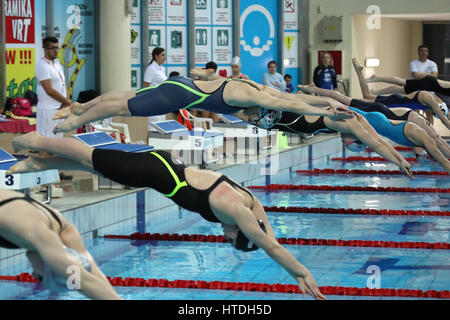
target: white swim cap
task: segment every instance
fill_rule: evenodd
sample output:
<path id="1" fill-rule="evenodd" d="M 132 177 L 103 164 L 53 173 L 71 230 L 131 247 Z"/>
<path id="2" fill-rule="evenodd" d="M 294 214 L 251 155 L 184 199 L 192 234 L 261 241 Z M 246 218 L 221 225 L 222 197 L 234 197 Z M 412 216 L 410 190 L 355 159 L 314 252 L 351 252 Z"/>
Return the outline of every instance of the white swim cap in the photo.
<path id="1" fill-rule="evenodd" d="M 355 138 L 353 138 L 351 142 L 345 142 L 346 148 L 353 152 L 359 152 L 364 151 L 367 147 L 367 145 L 363 143 L 359 140 Z"/>
<path id="2" fill-rule="evenodd" d="M 241 61 L 240 57 L 236 56 L 234 57 L 233 58 L 231 64 L 232 65 L 237 65 L 241 66 Z"/>
<path id="3" fill-rule="evenodd" d="M 445 102 L 442 102 L 439 106 L 441 112 L 446 118 L 448 114 L 448 108 Z M 434 116 L 437 117 L 437 116 L 433 111 Z"/>
<path id="4" fill-rule="evenodd" d="M 44 264 L 44 273 L 43 278 L 42 285 L 51 292 L 59 293 L 66 292 L 68 289 L 67 279 L 63 277 L 58 276 L 53 270 L 49 268 L 47 264 Z M 91 272 L 91 264 L 88 258 L 84 255 L 70 248 L 63 246 L 68 255 L 71 259 L 76 261 L 84 268 L 89 272 Z M 70 276 L 70 274 L 67 275 Z"/>

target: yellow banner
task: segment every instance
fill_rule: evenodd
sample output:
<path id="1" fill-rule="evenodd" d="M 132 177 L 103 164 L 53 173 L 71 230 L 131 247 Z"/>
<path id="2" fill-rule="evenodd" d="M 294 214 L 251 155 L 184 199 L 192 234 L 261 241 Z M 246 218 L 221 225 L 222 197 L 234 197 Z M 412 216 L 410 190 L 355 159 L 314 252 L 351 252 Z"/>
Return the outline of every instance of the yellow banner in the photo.
<path id="1" fill-rule="evenodd" d="M 6 84 L 7 96 L 8 98 L 21 97 L 29 90 L 36 92 L 35 65 L 35 48 L 6 48 Z"/>

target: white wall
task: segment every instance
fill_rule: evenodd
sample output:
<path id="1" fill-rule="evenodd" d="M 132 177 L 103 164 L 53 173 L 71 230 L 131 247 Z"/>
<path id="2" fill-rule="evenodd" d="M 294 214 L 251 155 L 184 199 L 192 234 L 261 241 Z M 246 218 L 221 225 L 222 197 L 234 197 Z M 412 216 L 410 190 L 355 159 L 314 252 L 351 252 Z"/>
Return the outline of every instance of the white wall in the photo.
<path id="1" fill-rule="evenodd" d="M 310 0 L 310 49 L 343 50 L 343 78 L 352 78 L 351 62 L 353 45 L 352 41 L 352 16 L 356 14 L 366 14 L 367 8 L 371 5 L 375 4 L 379 6 L 382 14 L 420 14 L 449 12 L 450 5 L 448 0 L 429 0 L 425 1 L 419 0 L 320 0 Z M 320 38 L 320 23 L 322 18 L 327 15 L 343 16 L 343 37 L 344 41 L 338 44 L 328 44 L 323 42 Z M 399 48 L 394 44 L 394 48 L 385 47 L 386 50 L 392 50 L 393 53 Z M 354 83 L 349 87 L 352 94 L 354 90 Z M 355 31 L 355 34 L 366 31 L 360 29 Z M 322 13 L 318 13 L 319 6 L 323 9 Z M 386 38 L 388 38 L 392 35 L 387 31 Z M 415 25 L 413 31 L 420 31 Z M 393 37 L 395 34 L 395 29 L 391 31 Z M 310 70 L 316 67 L 311 65 Z"/>

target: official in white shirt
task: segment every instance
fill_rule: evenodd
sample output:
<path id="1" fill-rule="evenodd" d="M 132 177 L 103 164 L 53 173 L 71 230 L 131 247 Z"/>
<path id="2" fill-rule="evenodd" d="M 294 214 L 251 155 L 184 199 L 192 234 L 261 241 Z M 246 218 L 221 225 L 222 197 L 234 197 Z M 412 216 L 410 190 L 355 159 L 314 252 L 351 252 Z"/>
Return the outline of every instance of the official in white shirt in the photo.
<path id="1" fill-rule="evenodd" d="M 143 87 L 155 86 L 160 84 L 169 78 L 165 74 L 165 69 L 162 65 L 165 63 L 166 57 L 164 48 L 156 47 L 152 52 L 152 60 L 145 72 L 144 77 L 144 82 Z M 158 116 L 148 117 L 148 131 L 154 131 L 156 130 L 149 124 L 152 122 L 164 121 L 167 117 L 164 115 Z"/>
<path id="2" fill-rule="evenodd" d="M 48 137 L 62 137 L 62 134 L 53 135 L 53 129 L 61 120 L 53 120 L 54 115 L 62 108 L 69 106 L 72 102 L 68 98 L 68 94 L 63 69 L 61 65 L 57 59 L 59 47 L 57 38 L 53 37 L 46 37 L 43 41 L 43 45 L 45 56 L 40 59 L 36 66 L 37 94 L 38 98 L 37 111 L 37 130 L 40 135 Z"/>
<path id="3" fill-rule="evenodd" d="M 410 63 L 410 73 L 414 79 L 420 79 L 430 75 L 436 78 L 438 77 L 438 68 L 435 62 L 428 59 L 429 49 L 424 45 L 420 45 L 418 48 L 419 59 L 415 60 Z"/>

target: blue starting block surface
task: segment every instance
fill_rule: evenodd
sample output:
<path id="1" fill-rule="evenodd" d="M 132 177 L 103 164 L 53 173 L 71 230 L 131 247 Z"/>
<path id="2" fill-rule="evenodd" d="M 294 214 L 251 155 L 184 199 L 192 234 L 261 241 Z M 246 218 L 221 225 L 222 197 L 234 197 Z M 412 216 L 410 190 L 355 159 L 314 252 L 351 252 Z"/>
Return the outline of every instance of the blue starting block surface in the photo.
<path id="1" fill-rule="evenodd" d="M 98 149 L 111 150 L 116 150 L 136 153 L 141 152 L 145 152 L 150 151 L 154 149 L 152 146 L 132 144 L 123 144 L 117 143 L 117 141 L 105 132 L 92 132 L 94 133 L 77 134 L 72 136 L 75 138 L 83 142 L 91 147 Z"/>
<path id="2" fill-rule="evenodd" d="M 183 132 L 189 132 L 187 128 L 178 122 L 174 120 L 167 120 L 169 121 L 164 121 L 152 123 L 151 124 L 159 133 L 164 134 L 171 134 Z"/>
<path id="3" fill-rule="evenodd" d="M 10 175 L 5 175 L 6 172 L 20 160 L 11 155 L 7 152 L 0 148 L 0 189 L 19 190 L 23 190 L 38 186 L 43 185 L 59 182 L 58 170 L 48 170 L 36 172 L 26 173 L 22 173 Z"/>
<path id="4" fill-rule="evenodd" d="M 250 125 L 249 123 L 243 121 L 243 120 L 237 117 L 230 115 L 218 114 L 219 117 L 224 123 L 229 124 L 238 124 L 243 125 L 241 124 Z"/>

